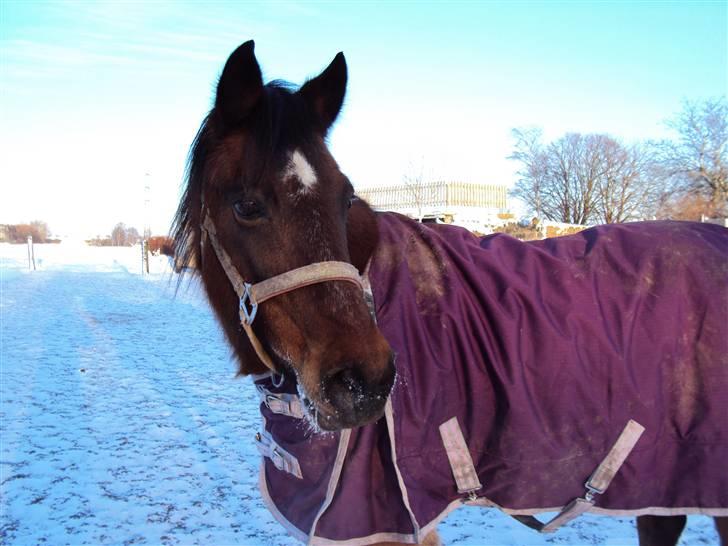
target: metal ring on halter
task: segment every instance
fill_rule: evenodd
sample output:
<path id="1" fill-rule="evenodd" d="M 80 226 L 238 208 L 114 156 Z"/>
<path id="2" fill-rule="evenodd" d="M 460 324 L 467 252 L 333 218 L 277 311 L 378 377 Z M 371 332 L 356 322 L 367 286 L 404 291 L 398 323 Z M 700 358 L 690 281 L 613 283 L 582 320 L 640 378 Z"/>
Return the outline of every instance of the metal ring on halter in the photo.
<path id="1" fill-rule="evenodd" d="M 241 318 L 246 325 L 252 325 L 257 313 L 258 308 L 258 304 L 254 302 L 251 297 L 251 292 L 252 284 L 246 282 L 242 284 L 244 288 L 243 294 L 240 298 L 240 308 Z M 250 307 L 250 310 L 247 308 Z"/>

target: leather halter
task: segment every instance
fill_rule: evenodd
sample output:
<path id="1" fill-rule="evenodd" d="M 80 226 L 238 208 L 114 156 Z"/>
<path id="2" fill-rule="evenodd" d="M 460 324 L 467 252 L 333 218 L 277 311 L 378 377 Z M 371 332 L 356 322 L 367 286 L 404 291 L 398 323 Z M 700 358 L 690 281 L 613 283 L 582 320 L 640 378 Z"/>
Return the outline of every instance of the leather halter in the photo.
<path id="1" fill-rule="evenodd" d="M 353 283 L 363 290 L 364 286 L 357 268 L 348 262 L 332 261 L 318 262 L 294 269 L 254 284 L 246 282 L 241 276 L 217 237 L 214 224 L 208 213 L 203 212 L 204 219 L 201 225 L 202 238 L 201 245 L 204 244 L 205 238 L 209 240 L 221 265 L 239 298 L 239 310 L 240 322 L 259 358 L 274 374 L 279 372 L 254 331 L 252 326 L 259 305 L 268 300 L 283 294 L 306 286 L 329 281 L 345 281 Z"/>

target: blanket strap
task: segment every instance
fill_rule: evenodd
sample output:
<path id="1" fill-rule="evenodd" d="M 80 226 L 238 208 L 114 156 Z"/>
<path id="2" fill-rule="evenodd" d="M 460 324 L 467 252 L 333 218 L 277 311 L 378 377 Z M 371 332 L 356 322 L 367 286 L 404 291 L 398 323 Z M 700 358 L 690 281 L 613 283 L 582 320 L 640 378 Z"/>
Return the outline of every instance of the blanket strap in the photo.
<path id="1" fill-rule="evenodd" d="M 257 448 L 261 455 L 270 459 L 274 466 L 279 470 L 292 475 L 300 479 L 303 478 L 301 469 L 298 460 L 292 455 L 278 445 L 268 431 L 263 430 L 256 435 Z"/>
<path id="2" fill-rule="evenodd" d="M 299 397 L 295 394 L 281 393 L 273 393 L 264 388 L 262 385 L 256 385 L 260 397 L 261 403 L 265 404 L 273 413 L 277 414 L 284 415 L 298 419 L 303 419 L 305 415 L 304 409 Z"/>
<path id="3" fill-rule="evenodd" d="M 475 500 L 476 496 L 474 492 L 482 488 L 475 468 L 461 429 L 456 416 L 438 426 L 441 437 L 459 493 L 467 496 L 468 500 Z"/>
<path id="4" fill-rule="evenodd" d="M 555 532 L 562 525 L 574 519 L 594 506 L 596 500 L 595 496 L 604 493 L 641 436 L 645 428 L 634 420 L 630 420 L 607 455 L 592 474 L 585 484 L 586 492 L 583 498 L 576 498 L 569 503 L 553 518 L 545 523 L 530 515 L 513 515 L 515 519 L 531 528 L 543 533 Z"/>

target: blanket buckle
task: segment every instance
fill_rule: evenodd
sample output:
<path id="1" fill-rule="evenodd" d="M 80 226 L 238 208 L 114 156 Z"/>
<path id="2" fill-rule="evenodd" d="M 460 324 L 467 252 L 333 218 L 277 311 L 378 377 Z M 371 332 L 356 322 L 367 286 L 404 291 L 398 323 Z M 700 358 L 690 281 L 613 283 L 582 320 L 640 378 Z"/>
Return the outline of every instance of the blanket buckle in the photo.
<path id="1" fill-rule="evenodd" d="M 591 477 L 584 485 L 587 491 L 584 496 L 584 500 L 591 502 L 595 502 L 595 495 L 600 495 L 604 493 L 604 489 L 596 488 L 591 482 Z"/>

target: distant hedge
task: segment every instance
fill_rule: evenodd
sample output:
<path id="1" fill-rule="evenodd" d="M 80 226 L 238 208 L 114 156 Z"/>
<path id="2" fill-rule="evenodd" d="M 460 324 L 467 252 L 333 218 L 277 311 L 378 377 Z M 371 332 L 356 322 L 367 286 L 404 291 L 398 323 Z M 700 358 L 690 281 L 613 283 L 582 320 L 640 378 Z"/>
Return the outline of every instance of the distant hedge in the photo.
<path id="1" fill-rule="evenodd" d="M 0 242 L 19 243 L 27 243 L 28 236 L 32 236 L 34 243 L 59 243 L 60 239 L 54 239 L 50 237 L 50 231 L 46 222 L 40 221 L 34 221 L 28 224 L 0 225 Z"/>

